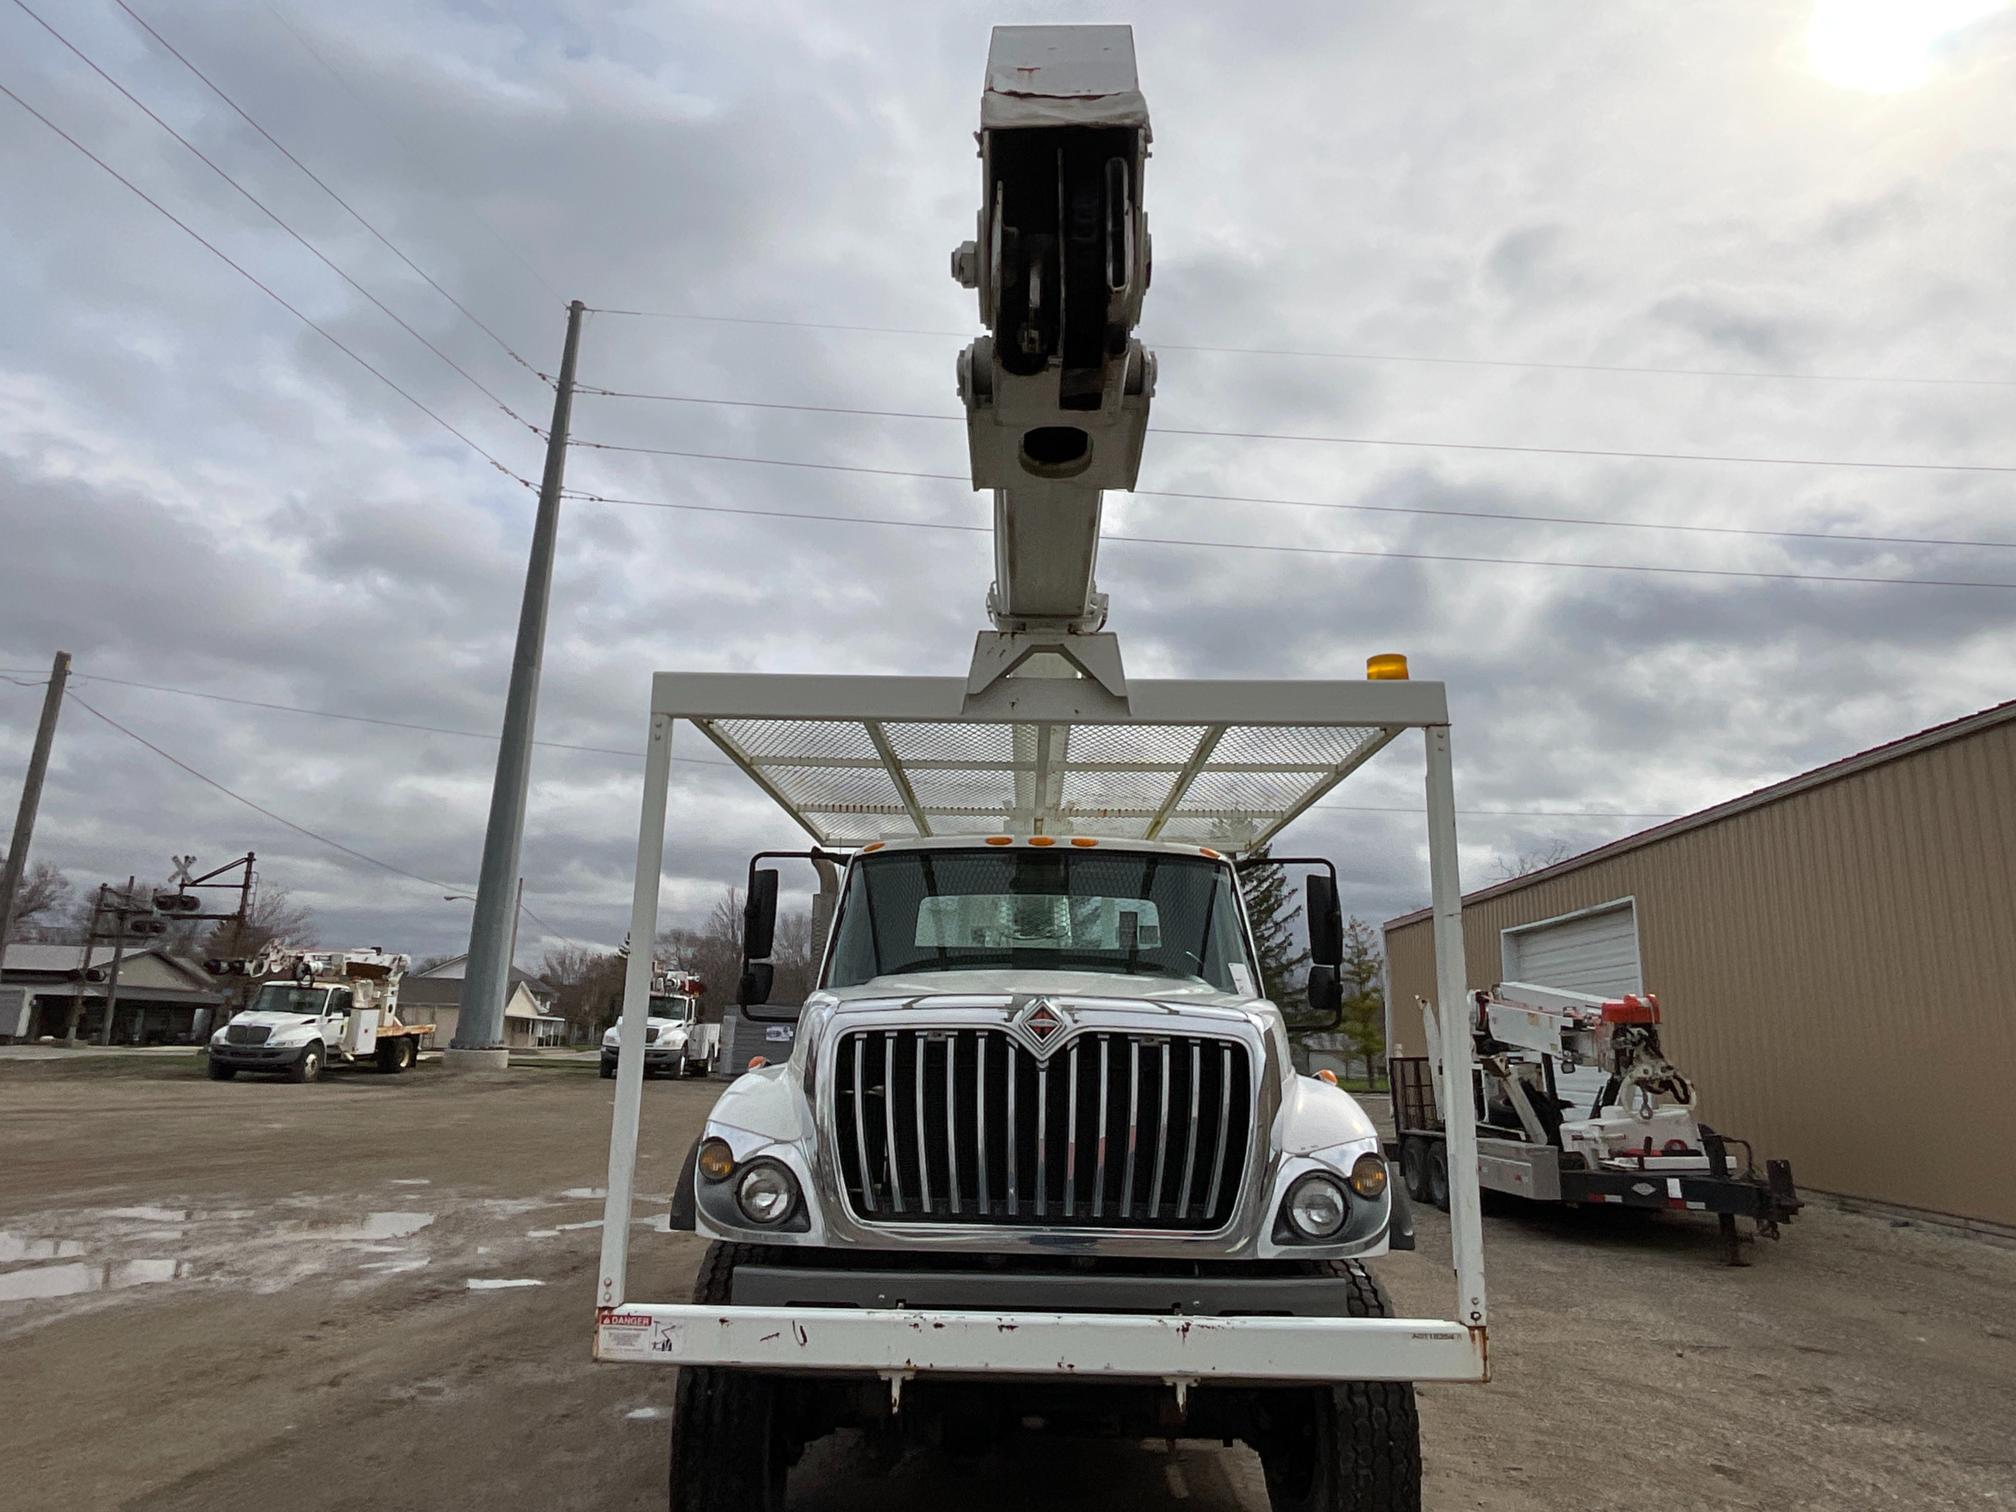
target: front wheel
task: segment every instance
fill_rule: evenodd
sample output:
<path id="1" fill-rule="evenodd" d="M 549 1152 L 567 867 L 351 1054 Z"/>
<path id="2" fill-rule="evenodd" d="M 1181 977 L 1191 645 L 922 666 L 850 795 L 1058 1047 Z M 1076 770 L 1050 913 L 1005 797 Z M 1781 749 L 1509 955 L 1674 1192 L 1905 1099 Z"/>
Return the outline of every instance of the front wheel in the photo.
<path id="1" fill-rule="evenodd" d="M 776 1378 L 744 1370 L 687 1366 L 678 1370 L 671 1439 L 669 1505 L 672 1512 L 782 1512 L 791 1452 L 779 1421 Z M 762 1258 L 756 1247 L 714 1243 L 704 1257 L 692 1294 L 695 1303 L 718 1305 L 731 1301 L 733 1270 L 738 1262 Z"/>
<path id="2" fill-rule="evenodd" d="M 616 1074 L 616 1065 L 613 1061 L 603 1060 L 600 1064 L 599 1076 L 603 1079 L 613 1079 Z"/>
<path id="3" fill-rule="evenodd" d="M 229 1080 L 234 1078 L 237 1073 L 238 1067 L 222 1064 L 214 1059 L 209 1059 L 207 1068 L 209 1079 L 216 1080 Z"/>
<path id="4" fill-rule="evenodd" d="M 1258 1444 L 1272 1512 L 1420 1512 L 1421 1472 L 1418 1417 L 1413 1387 L 1407 1382 L 1362 1382 L 1338 1386 L 1283 1390 L 1266 1412 L 1267 1431 Z M 1329 1274 L 1351 1277 L 1351 1317 L 1390 1317 L 1390 1304 L 1372 1276 L 1357 1262 L 1314 1262 Z"/>
<path id="5" fill-rule="evenodd" d="M 318 1044 L 310 1044 L 289 1069 L 290 1080 L 297 1083 L 315 1082 L 321 1074 L 323 1063 L 323 1048 Z"/>

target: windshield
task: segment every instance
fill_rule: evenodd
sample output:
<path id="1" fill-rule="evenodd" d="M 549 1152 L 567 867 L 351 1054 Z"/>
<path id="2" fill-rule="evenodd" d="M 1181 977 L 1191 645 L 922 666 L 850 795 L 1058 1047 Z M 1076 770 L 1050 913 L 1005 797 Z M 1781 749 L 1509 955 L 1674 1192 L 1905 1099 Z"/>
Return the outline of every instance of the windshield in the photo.
<path id="1" fill-rule="evenodd" d="M 652 995 L 649 1005 L 649 1017 L 688 1022 L 692 1016 L 692 1002 L 691 998 L 660 995 Z"/>
<path id="2" fill-rule="evenodd" d="M 939 849 L 863 857 L 854 863 L 843 900 L 826 985 L 846 988 L 884 975 L 997 967 L 1119 973 L 1207 982 L 1222 991 L 1250 994 L 1257 989 L 1228 867 L 1199 857 L 1123 851 L 1013 849 Z"/>
<path id="3" fill-rule="evenodd" d="M 303 988 L 277 983 L 268 983 L 261 986 L 250 1005 L 250 1011 L 296 1014 L 313 1016 L 320 1015 L 328 988 Z"/>

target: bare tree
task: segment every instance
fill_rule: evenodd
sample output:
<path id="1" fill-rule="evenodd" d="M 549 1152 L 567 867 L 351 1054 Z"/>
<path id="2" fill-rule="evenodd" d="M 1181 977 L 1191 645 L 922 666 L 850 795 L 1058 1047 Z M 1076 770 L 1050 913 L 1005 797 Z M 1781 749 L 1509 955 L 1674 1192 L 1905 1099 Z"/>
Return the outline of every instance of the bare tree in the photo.
<path id="1" fill-rule="evenodd" d="M 1508 881 L 1548 868 L 1570 858 L 1575 852 L 1569 842 L 1555 838 L 1533 849 L 1519 852 L 1510 857 L 1498 857 L 1494 870 L 1496 881 Z"/>
<path id="2" fill-rule="evenodd" d="M 617 954 L 565 942 L 545 951 L 538 974 L 556 990 L 555 1010 L 570 1023 L 570 1038 L 578 1038 L 581 1030 L 596 1031 L 615 1022 L 623 984 L 624 960 Z"/>
<path id="3" fill-rule="evenodd" d="M 65 932 L 65 918 L 72 910 L 72 888 L 62 872 L 47 860 L 31 862 L 20 880 L 16 894 L 13 933 L 21 941 L 48 941 Z M 0 853 L 0 866 L 4 866 L 4 853 Z"/>
<path id="4" fill-rule="evenodd" d="M 285 887 L 271 885 L 260 888 L 254 895 L 244 922 L 235 919 L 215 923 L 202 939 L 201 948 L 207 958 L 251 957 L 276 940 L 296 947 L 314 944 L 313 913 L 304 905 L 295 902 Z"/>

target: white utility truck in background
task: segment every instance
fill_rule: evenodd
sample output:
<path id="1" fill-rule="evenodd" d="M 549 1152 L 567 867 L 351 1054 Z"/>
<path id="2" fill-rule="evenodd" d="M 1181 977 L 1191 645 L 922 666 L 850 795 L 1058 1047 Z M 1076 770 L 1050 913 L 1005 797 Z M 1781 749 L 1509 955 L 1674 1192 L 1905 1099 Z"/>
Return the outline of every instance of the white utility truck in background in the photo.
<path id="1" fill-rule="evenodd" d="M 1126 26 L 996 28 L 982 98 L 979 234 L 952 258 L 988 329 L 958 359 L 974 487 L 994 490 L 996 566 L 989 615 L 963 676 L 658 675 L 654 681 L 630 936 L 656 937 L 674 724 L 686 720 L 755 781 L 814 842 L 801 856 L 837 889 L 816 988 L 802 1004 L 770 1004 L 779 872 L 752 860 L 739 1005 L 749 1019 L 796 1026 L 788 1058 L 748 1070 L 723 1091 L 686 1160 L 670 1221 L 711 1241 L 691 1302 L 639 1300 L 627 1274 L 651 989 L 650 962 L 633 956 L 625 986 L 595 1324 L 598 1360 L 679 1365 L 669 1472 L 677 1512 L 775 1512 L 803 1446 L 844 1426 L 897 1450 L 908 1440 L 987 1446 L 1021 1433 L 1246 1441 L 1258 1451 L 1275 1512 L 1419 1512 L 1420 1452 L 1413 1382 L 1485 1380 L 1487 1323 L 1471 1108 L 1459 1100 L 1448 1121 L 1454 1299 L 1447 1318 L 1396 1317 L 1365 1262 L 1413 1246 L 1409 1208 L 1366 1114 L 1344 1090 L 1293 1070 L 1282 1007 L 1268 1000 L 1238 883 L 1238 865 L 1404 732 L 1422 730 L 1435 945 L 1450 1060 L 1465 1054 L 1460 896 L 1446 696 L 1391 655 L 1368 658 L 1366 681 L 1130 679 L 1094 582 L 1102 490 L 1135 485 L 1155 364 L 1132 335 L 1151 268 L 1141 189 L 1150 132 Z M 1342 924 L 1331 863 L 1276 857 L 1308 875 L 1311 1027 L 1333 1024 L 1341 1008 Z"/>
<path id="2" fill-rule="evenodd" d="M 1444 1118 L 1454 1074 L 1459 1099 L 1477 1110 L 1479 1179 L 1484 1189 L 1535 1201 L 1717 1214 L 1729 1264 L 1743 1264 L 1737 1218 L 1752 1218 L 1759 1233 L 1773 1237 L 1801 1208 L 1788 1161 L 1769 1160 L 1760 1174 L 1751 1146 L 1697 1121 L 1693 1085 L 1665 1056 L 1660 1041 L 1661 1008 L 1655 995 L 1602 997 L 1510 981 L 1471 995 L 1462 1027 L 1470 1053 L 1459 1061 L 1445 1062 L 1436 1008 L 1421 1001 L 1428 1055 L 1390 1061 L 1399 1162 L 1413 1198 L 1446 1208 L 1449 1184 Z M 1743 1150 L 1741 1167 L 1731 1163 L 1731 1145 Z"/>
<path id="3" fill-rule="evenodd" d="M 704 983 L 679 969 L 654 970 L 645 1047 L 646 1072 L 665 1072 L 679 1077 L 712 1075 L 720 1056 L 722 1025 L 702 1022 Z M 602 1037 L 599 1072 L 605 1080 L 616 1076 L 620 1057 L 620 1031 L 613 1025 Z"/>
<path id="4" fill-rule="evenodd" d="M 205 962 L 212 975 L 239 975 L 261 978 L 247 1007 L 211 1035 L 207 1048 L 208 1072 L 211 1079 L 230 1080 L 240 1071 L 284 1072 L 294 1082 L 311 1082 L 330 1064 L 372 1064 L 381 1072 L 400 1073 L 417 1063 L 420 1043 L 436 1026 L 401 1022 L 397 1010 L 398 984 L 410 965 L 409 957 L 377 949 L 298 950 L 276 943 L 254 958 Z"/>

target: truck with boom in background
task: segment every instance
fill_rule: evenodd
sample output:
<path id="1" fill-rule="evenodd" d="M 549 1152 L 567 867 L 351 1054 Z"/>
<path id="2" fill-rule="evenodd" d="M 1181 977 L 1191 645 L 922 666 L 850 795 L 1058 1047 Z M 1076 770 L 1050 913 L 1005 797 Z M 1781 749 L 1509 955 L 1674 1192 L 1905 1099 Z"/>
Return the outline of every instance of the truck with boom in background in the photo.
<path id="1" fill-rule="evenodd" d="M 205 962 L 211 974 L 260 977 L 247 1006 L 212 1034 L 207 1045 L 208 1075 L 215 1080 L 230 1080 L 240 1071 L 282 1072 L 295 1082 L 315 1082 L 330 1065 L 371 1065 L 388 1075 L 403 1072 L 417 1063 L 420 1044 L 434 1029 L 434 1024 L 407 1024 L 398 1017 L 398 985 L 410 965 L 409 957 L 379 949 L 297 950 L 277 942 L 253 958 Z"/>

